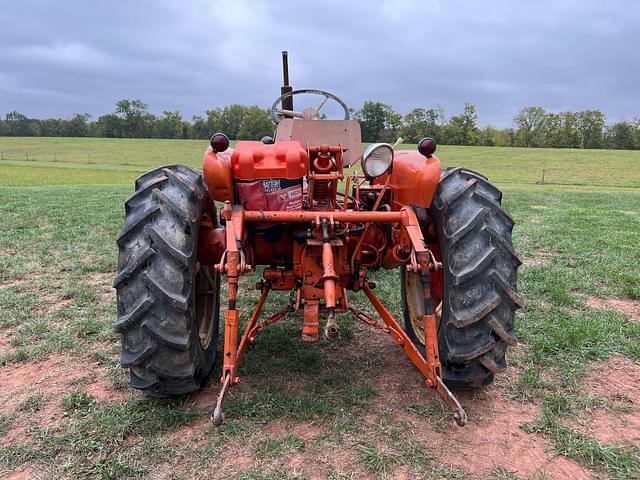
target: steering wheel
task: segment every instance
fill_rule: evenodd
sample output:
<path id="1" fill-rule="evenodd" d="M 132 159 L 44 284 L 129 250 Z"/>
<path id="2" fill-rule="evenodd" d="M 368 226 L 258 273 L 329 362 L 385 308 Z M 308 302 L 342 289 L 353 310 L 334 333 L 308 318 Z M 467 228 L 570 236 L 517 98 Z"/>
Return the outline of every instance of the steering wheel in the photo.
<path id="1" fill-rule="evenodd" d="M 349 120 L 350 117 L 349 110 L 345 102 L 336 96 L 328 92 L 314 89 L 301 89 L 285 93 L 276 99 L 271 108 L 271 117 L 276 124 L 280 123 L 284 116 L 293 117 L 308 120 L 321 120 L 319 112 L 329 98 L 339 104 L 343 109 L 345 113 L 344 120 Z M 278 108 L 284 99 L 300 94 L 310 94 L 319 95 L 324 97 L 316 107 L 309 107 L 300 112 Z"/>

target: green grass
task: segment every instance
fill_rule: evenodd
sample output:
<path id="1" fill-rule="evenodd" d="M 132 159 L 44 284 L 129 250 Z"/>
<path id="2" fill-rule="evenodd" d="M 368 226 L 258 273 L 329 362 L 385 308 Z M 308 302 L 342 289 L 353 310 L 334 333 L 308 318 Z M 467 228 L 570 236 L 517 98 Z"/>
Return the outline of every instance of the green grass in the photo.
<path id="1" fill-rule="evenodd" d="M 137 175 L 157 165 L 180 163 L 197 168 L 201 166 L 203 153 L 208 145 L 207 140 L 112 139 L 93 138 L 0 137 L 0 152 L 4 160 L 0 160 L 0 185 L 16 186 L 33 185 L 116 184 L 130 184 Z M 437 154 L 446 166 L 463 166 L 483 173 L 499 184 L 516 184 L 534 185 L 539 181 L 544 167 L 546 184 L 552 185 L 639 188 L 640 184 L 640 151 L 511 148 L 448 146 L 439 146 Z M 405 144 L 399 148 L 414 149 L 415 145 Z"/>
<path id="2" fill-rule="evenodd" d="M 206 141 L 0 138 L 0 148 L 6 160 L 0 162 L 0 337 L 8 340 L 9 350 L 0 352 L 0 364 L 9 367 L 45 359 L 51 352 L 66 352 L 86 364 L 87 374 L 55 399 L 35 391 L 13 412 L 0 416 L 0 434 L 12 428 L 18 416 L 42 414 L 49 402 L 57 402 L 64 420 L 49 430 L 33 423 L 23 440 L 0 447 L 0 473 L 26 464 L 45 471 L 47 475 L 90 478 L 143 477 L 179 464 L 175 477 L 193 477 L 219 468 L 239 451 L 252 457 L 252 465 L 234 472 L 233 478 L 307 478 L 304 467 L 285 467 L 288 457 L 331 457 L 344 450 L 354 453 L 347 467 L 332 463 L 328 478 L 392 477 L 399 467 L 425 478 L 465 478 L 465 471 L 438 462 L 437 455 L 413 441 L 410 432 L 417 428 L 444 434 L 452 428 L 451 414 L 436 403 L 384 405 L 385 387 L 376 382 L 387 362 L 382 353 L 366 343 L 365 329 L 345 315 L 339 318 L 344 333 L 338 343 L 306 345 L 299 342 L 300 317 L 295 315 L 261 333 L 241 368 L 242 383 L 233 389 L 225 408 L 227 423 L 218 430 L 197 427 L 200 443 L 181 447 L 166 436 L 180 427 L 200 421 L 208 413 L 186 402 L 155 401 L 131 396 L 107 404 L 86 391 L 95 379 L 97 367 L 112 390 L 128 392 L 126 375 L 118 366 L 118 337 L 111 329 L 116 304 L 109 286 L 116 264 L 115 236 L 122 224 L 124 199 L 132 192 L 132 179 L 149 167 L 165 163 L 199 164 Z M 632 404 L 586 395 L 581 382 L 586 372 L 613 355 L 624 355 L 640 363 L 640 325 L 614 310 L 596 311 L 587 307 L 586 296 L 636 298 L 640 297 L 640 152 L 443 147 L 438 150 L 446 165 L 461 164 L 489 175 L 504 190 L 504 204 L 516 221 L 513 240 L 526 261 L 519 275 L 519 286 L 527 307 L 517 315 L 516 330 L 525 346 L 515 361 L 522 371 L 506 388 L 514 400 L 539 403 L 544 411 L 538 420 L 524 427 L 547 439 L 555 451 L 591 469 L 599 477 L 638 478 L 638 449 L 620 445 L 606 445 L 570 427 L 569 418 L 594 408 L 638 414 Z M 372 273 L 378 292 L 393 312 L 401 311 L 396 272 Z M 289 425 L 314 425 L 318 430 L 312 439 L 287 431 L 264 437 L 264 426 L 280 422 Z M 247 310 L 257 299 L 252 276 L 244 280 L 241 308 Z M 280 293 L 265 305 L 265 316 L 280 311 L 288 296 Z M 519 478 L 507 469 L 497 466 L 488 478 L 504 479 Z M 373 313 L 361 294 L 354 294 L 353 305 Z M 534 185 L 544 164 L 550 185 Z"/>

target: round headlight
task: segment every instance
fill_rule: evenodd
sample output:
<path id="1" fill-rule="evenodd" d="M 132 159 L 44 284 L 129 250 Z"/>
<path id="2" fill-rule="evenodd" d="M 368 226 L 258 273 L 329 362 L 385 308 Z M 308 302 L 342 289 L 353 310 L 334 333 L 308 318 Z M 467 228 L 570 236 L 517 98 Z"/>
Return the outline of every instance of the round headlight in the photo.
<path id="1" fill-rule="evenodd" d="M 393 160 L 394 152 L 391 145 L 384 143 L 377 143 L 369 146 L 363 154 L 362 161 L 362 168 L 365 175 L 369 178 L 377 177 L 387 172 L 391 166 Z"/>

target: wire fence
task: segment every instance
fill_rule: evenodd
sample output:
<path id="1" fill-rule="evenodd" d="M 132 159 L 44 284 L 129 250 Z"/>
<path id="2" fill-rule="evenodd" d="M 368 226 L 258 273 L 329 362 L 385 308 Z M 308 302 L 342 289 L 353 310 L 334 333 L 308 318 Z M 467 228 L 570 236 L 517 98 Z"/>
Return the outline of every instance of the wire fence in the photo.
<path id="1" fill-rule="evenodd" d="M 635 165 L 617 165 L 612 162 L 594 162 L 589 165 L 565 160 L 559 165 L 549 165 L 550 162 L 522 161 L 506 162 L 471 158 L 464 166 L 484 174 L 493 182 L 499 184 L 579 186 L 631 188 L 640 188 L 640 161 Z M 17 149 L 0 150 L 0 163 L 19 165 L 30 164 L 52 167 L 128 170 L 143 171 L 162 164 L 183 163 L 197 168 L 201 166 L 201 156 L 188 153 L 179 158 L 172 152 L 163 152 L 162 157 L 157 151 L 135 154 L 112 150 L 100 151 L 73 151 Z"/>

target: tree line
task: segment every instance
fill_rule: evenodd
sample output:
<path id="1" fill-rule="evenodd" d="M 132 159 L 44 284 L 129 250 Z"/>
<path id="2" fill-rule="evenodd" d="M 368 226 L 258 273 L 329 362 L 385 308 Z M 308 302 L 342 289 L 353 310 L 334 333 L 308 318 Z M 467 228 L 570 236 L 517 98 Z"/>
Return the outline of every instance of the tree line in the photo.
<path id="1" fill-rule="evenodd" d="M 551 112 L 537 106 L 523 107 L 513 118 L 512 126 L 500 129 L 490 125 L 479 128 L 475 104 L 466 103 L 461 113 L 447 118 L 442 108 L 415 108 L 404 116 L 397 112 L 390 106 L 380 102 L 366 101 L 360 110 L 350 112 L 361 122 L 363 142 L 392 142 L 401 137 L 408 143 L 416 143 L 425 136 L 431 136 L 440 144 L 461 145 L 586 148 L 640 149 L 640 118 L 607 124 L 604 114 L 598 110 Z M 130 138 L 206 139 L 216 132 L 223 132 L 233 139 L 256 139 L 273 134 L 274 126 L 268 110 L 255 106 L 234 105 L 207 110 L 204 116 L 193 116 L 190 120 L 184 119 L 179 111 L 165 111 L 159 116 L 153 114 L 142 100 L 122 100 L 117 102 L 113 112 L 94 119 L 87 113 L 78 113 L 67 119 L 54 118 L 34 119 L 14 111 L 6 114 L 0 121 L 0 136 L 89 137 Z"/>

